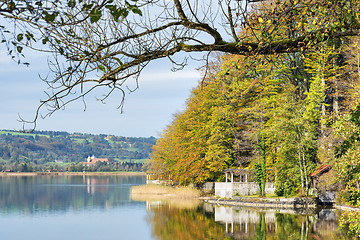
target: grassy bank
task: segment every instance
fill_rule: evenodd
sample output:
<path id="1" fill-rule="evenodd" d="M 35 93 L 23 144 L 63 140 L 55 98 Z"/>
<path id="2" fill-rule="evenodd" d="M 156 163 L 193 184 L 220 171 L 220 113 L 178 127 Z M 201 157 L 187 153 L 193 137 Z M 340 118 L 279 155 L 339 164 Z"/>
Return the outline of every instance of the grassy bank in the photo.
<path id="1" fill-rule="evenodd" d="M 147 185 L 133 186 L 131 190 L 133 195 L 164 196 L 168 197 L 183 198 L 190 198 L 194 199 L 195 198 L 199 198 L 201 195 L 201 191 L 198 190 L 194 188 L 188 187 L 175 187 L 160 185 L 153 184 L 149 184 Z"/>

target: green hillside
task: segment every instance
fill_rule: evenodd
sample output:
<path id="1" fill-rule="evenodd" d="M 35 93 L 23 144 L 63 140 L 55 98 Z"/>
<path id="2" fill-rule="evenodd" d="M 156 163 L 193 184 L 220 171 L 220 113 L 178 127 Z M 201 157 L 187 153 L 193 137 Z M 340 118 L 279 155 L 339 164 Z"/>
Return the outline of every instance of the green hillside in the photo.
<path id="1" fill-rule="evenodd" d="M 153 137 L 145 138 L 125 137 L 101 134 L 97 135 L 77 133 L 73 133 L 50 131 L 37 131 L 30 133 L 25 133 L 8 130 L 0 130 L 0 166 L 3 170 L 11 165 L 25 163 L 36 165 L 51 165 L 55 164 L 62 167 L 69 165 L 71 163 L 76 163 L 84 161 L 89 156 L 94 156 L 100 158 L 108 158 L 110 162 L 119 164 L 124 163 L 143 163 L 148 159 L 152 147 L 157 140 Z"/>

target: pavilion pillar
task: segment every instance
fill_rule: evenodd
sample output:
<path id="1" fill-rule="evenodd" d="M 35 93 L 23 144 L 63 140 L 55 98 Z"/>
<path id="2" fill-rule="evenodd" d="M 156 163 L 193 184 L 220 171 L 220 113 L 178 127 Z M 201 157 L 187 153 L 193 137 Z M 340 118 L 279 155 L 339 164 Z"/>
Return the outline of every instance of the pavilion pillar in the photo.
<path id="1" fill-rule="evenodd" d="M 226 172 L 226 182 L 228 182 L 228 174 Z"/>
<path id="2" fill-rule="evenodd" d="M 245 177 L 245 182 L 249 181 L 248 180 L 248 176 L 246 172 Z"/>
<path id="3" fill-rule="evenodd" d="M 233 184 L 233 172 L 231 172 L 231 181 Z"/>

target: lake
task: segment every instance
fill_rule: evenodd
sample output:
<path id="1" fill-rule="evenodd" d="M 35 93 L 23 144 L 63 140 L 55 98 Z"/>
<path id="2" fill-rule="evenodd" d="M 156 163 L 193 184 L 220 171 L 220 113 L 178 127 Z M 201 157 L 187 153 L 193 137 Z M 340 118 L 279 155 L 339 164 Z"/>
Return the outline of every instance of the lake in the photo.
<path id="1" fill-rule="evenodd" d="M 207 204 L 199 201 L 186 201 L 179 199 L 166 199 L 137 197 L 132 199 L 130 191 L 131 186 L 145 184 L 145 176 L 90 176 L 16 176 L 0 177 L 0 239 L 32 239 L 41 240 L 85 239 L 89 240 L 116 239 L 148 240 L 155 239 L 266 239 L 351 239 L 338 230 L 337 221 L 341 212 L 330 209 L 318 209 L 306 213 L 290 210 L 276 210 L 219 206 Z"/>

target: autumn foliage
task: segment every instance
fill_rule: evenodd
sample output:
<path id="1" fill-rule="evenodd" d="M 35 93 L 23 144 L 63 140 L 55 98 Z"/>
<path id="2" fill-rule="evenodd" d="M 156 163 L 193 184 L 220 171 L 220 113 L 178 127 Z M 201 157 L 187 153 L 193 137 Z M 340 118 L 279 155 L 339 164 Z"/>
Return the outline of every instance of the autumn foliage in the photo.
<path id="1" fill-rule="evenodd" d="M 356 157 L 359 147 L 360 132 L 356 107 L 359 103 L 359 65 L 358 37 L 339 37 L 322 40 L 331 33 L 324 32 L 309 44 L 298 46 L 296 52 L 277 53 L 265 55 L 225 55 L 215 59 L 208 65 L 210 72 L 192 93 L 183 112 L 177 114 L 166 129 L 154 148 L 148 170 L 161 178 L 171 179 L 175 184 L 186 185 L 191 183 L 200 184 L 209 181 L 219 181 L 224 179 L 223 170 L 229 168 L 247 167 L 252 168 L 265 158 L 265 167 L 274 169 L 276 174 L 276 194 L 287 196 L 310 194 L 311 182 L 309 175 L 318 165 L 327 164 L 334 166 L 333 170 L 336 174 L 329 175 L 329 182 L 337 182 L 341 179 L 347 198 L 357 204 L 360 200 L 359 179 L 359 164 Z M 239 38 L 249 35 L 247 31 L 254 31 L 253 33 L 269 40 L 273 36 L 275 41 L 281 34 L 289 38 L 295 38 L 306 32 L 330 25 L 333 31 L 345 24 L 348 18 L 345 13 L 353 14 L 354 22 L 358 15 L 351 6 L 341 1 L 318 1 L 322 4 L 314 5 L 314 1 L 301 1 L 302 8 L 294 9 L 293 15 L 287 11 L 283 13 L 288 19 L 279 20 L 284 16 L 274 17 L 281 7 L 270 0 L 257 5 L 251 18 L 254 23 L 253 28 L 245 28 L 239 34 Z M 296 1 L 283 1 L 287 10 L 290 5 L 297 5 Z M 335 156 L 336 147 L 341 150 L 343 154 Z M 331 7 L 335 8 L 336 12 L 325 12 Z M 325 18 L 333 19 L 334 22 L 323 22 Z"/>

